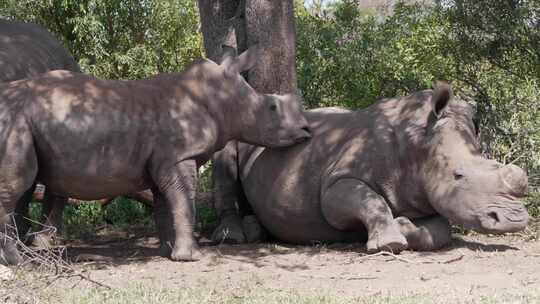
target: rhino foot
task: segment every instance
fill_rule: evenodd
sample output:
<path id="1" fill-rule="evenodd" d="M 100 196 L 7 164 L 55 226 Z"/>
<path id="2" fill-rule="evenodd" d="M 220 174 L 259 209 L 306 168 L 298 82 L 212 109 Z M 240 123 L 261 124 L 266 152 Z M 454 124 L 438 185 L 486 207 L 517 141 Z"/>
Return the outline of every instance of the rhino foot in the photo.
<path id="1" fill-rule="evenodd" d="M 246 243 L 246 237 L 244 234 L 243 225 L 242 221 L 238 215 L 232 215 L 226 217 L 222 219 L 220 224 L 214 231 L 212 235 L 212 241 L 216 243 L 239 244 Z"/>
<path id="2" fill-rule="evenodd" d="M 255 215 L 250 215 L 244 217 L 242 221 L 242 225 L 244 233 L 246 237 L 246 241 L 249 243 L 263 242 L 267 239 L 267 235 L 266 231 L 259 222 Z"/>
<path id="3" fill-rule="evenodd" d="M 381 251 L 388 251 L 394 253 L 398 253 L 404 250 L 409 246 L 405 237 L 400 231 L 395 222 L 393 225 L 389 225 L 383 229 L 372 232 L 370 236 L 366 245 L 368 253 L 373 253 Z"/>
<path id="4" fill-rule="evenodd" d="M 201 259 L 202 258 L 202 254 L 199 249 L 197 245 L 192 245 L 194 246 L 180 246 L 173 248 L 172 252 L 170 256 L 172 260 L 177 261 L 197 261 Z"/>

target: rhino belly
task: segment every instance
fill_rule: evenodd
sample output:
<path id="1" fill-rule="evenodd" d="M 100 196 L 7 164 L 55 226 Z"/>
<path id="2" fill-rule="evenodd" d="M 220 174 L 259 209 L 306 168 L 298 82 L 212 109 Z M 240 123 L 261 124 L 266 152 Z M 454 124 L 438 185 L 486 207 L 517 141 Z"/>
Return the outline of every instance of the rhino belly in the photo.
<path id="1" fill-rule="evenodd" d="M 131 177 L 121 177 L 117 176 L 104 178 L 101 176 L 64 176 L 60 177 L 53 176 L 49 178 L 40 176 L 38 180 L 45 185 L 47 190 L 57 195 L 84 200 L 95 200 L 110 197 L 129 194 L 147 189 L 151 186 L 150 181 L 144 178 Z"/>
<path id="2" fill-rule="evenodd" d="M 38 161 L 38 181 L 46 185 L 48 189 L 59 195 L 88 200 L 126 194 L 147 189 L 152 185 L 146 168 L 153 150 L 150 143 L 145 142 L 143 138 L 137 138 L 137 134 L 123 133 L 113 134 L 109 132 L 105 137 L 98 134 L 76 137 L 77 136 L 60 138 L 52 134 L 46 136 L 36 137 L 35 143 Z"/>
<path id="3" fill-rule="evenodd" d="M 309 163 L 303 155 L 301 147 L 293 149 L 268 149 L 259 156 L 253 165 L 248 175 L 242 182 L 246 196 L 255 213 L 264 227 L 276 238 L 289 243 L 308 244 L 315 242 L 333 242 L 361 240 L 362 236 L 357 233 L 341 231 L 335 229 L 327 223 L 321 211 L 319 198 L 320 188 L 320 172 L 320 168 L 311 165 L 305 166 Z"/>

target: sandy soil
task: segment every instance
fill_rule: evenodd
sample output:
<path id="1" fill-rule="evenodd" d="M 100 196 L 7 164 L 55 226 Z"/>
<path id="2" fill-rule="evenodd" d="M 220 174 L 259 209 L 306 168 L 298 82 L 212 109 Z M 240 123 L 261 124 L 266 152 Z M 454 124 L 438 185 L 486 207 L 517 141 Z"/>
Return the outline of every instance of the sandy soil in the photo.
<path id="1" fill-rule="evenodd" d="M 406 251 L 396 256 L 384 254 L 366 255 L 364 244 L 346 244 L 299 246 L 272 243 L 264 244 L 203 246 L 204 257 L 201 261 L 188 263 L 173 262 L 157 255 L 157 239 L 147 236 L 135 236 L 129 238 L 105 238 L 93 243 L 72 243 L 68 251 L 70 256 L 78 260 L 77 267 L 85 268 L 92 279 L 114 287 L 121 287 L 137 283 L 176 288 L 184 286 L 197 287 L 208 287 L 234 292 L 240 288 L 266 288 L 352 297 L 376 295 L 420 295 L 446 303 L 467 302 L 471 299 L 491 298 L 496 297 L 508 298 L 525 295 L 540 297 L 540 242 L 536 234 L 536 240 L 528 240 L 522 235 L 498 237 L 478 236 L 455 236 L 451 246 L 440 251 L 424 253 Z"/>

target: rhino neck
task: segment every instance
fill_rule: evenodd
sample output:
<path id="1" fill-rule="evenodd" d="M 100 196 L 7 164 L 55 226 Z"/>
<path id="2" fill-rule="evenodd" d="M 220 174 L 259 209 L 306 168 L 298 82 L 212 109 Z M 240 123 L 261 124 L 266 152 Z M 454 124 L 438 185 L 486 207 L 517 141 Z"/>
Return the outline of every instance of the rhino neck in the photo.
<path id="1" fill-rule="evenodd" d="M 161 74 L 152 78 L 145 80 L 148 83 L 158 85 L 165 90 L 171 90 L 170 94 L 178 103 L 182 103 L 188 100 L 196 104 L 205 111 L 212 121 L 215 126 L 214 151 L 220 150 L 225 146 L 227 142 L 238 137 L 241 131 L 241 127 L 239 115 L 239 109 L 243 106 L 238 104 L 238 98 L 234 94 L 234 90 L 227 90 L 223 88 L 227 82 L 222 73 L 212 68 L 206 60 L 198 60 L 193 63 L 183 72 L 179 74 Z"/>

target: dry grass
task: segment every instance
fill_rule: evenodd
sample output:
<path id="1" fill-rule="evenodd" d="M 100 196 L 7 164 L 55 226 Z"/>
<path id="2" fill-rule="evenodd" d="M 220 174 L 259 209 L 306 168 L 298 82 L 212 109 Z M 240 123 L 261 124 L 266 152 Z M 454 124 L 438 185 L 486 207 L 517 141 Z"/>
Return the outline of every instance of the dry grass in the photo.
<path id="1" fill-rule="evenodd" d="M 42 303 L 41 299 L 43 292 L 55 285 L 56 281 L 70 282 L 74 283 L 72 288 L 82 281 L 86 281 L 101 288 L 110 289 L 107 285 L 101 283 L 93 280 L 85 274 L 74 267 L 67 258 L 67 248 L 64 246 L 47 246 L 43 244 L 39 247 L 29 247 L 25 241 L 10 235 L 18 235 L 16 227 L 7 227 L 16 233 L 1 233 L 0 238 L 10 240 L 15 242 L 24 261 L 19 265 L 11 267 L 12 275 L 12 279 L 6 280 L 0 282 L 0 303 Z M 30 233 L 29 236 L 32 237 L 41 233 L 54 233 L 56 228 L 49 226 L 45 226 L 28 219 L 35 224 L 41 225 L 43 229 L 38 232 Z"/>

